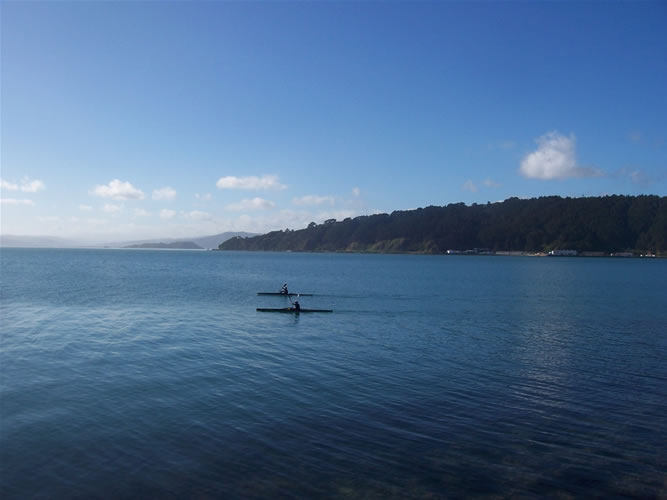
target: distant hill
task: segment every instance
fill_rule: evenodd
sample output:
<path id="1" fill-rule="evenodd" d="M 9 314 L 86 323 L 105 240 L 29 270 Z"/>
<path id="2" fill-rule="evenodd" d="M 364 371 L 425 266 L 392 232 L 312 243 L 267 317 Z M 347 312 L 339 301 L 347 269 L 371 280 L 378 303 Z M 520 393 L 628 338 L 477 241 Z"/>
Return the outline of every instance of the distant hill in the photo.
<path id="1" fill-rule="evenodd" d="M 346 219 L 342 222 L 331 219 L 321 224 L 311 223 L 306 229 L 277 231 L 250 238 L 234 237 L 220 245 L 220 250 L 247 250 L 294 251 L 444 253 L 451 249 L 461 251 L 478 248 L 500 251 L 544 252 L 555 249 L 570 249 L 582 252 L 624 252 L 629 251 L 667 253 L 667 197 L 644 196 L 614 196 L 579 198 L 563 198 L 556 196 L 527 199 L 511 198 L 502 202 L 467 206 L 462 203 Z"/>
<path id="2" fill-rule="evenodd" d="M 122 248 L 152 249 L 204 249 L 200 246 L 191 241 L 176 241 L 178 242 L 164 243 L 161 242 L 157 243 L 145 243 L 126 246 Z"/>
<path id="3" fill-rule="evenodd" d="M 53 248 L 97 248 L 101 247 L 114 248 L 125 248 L 130 247 L 139 248 L 134 245 L 151 244 L 170 244 L 178 242 L 184 242 L 184 238 L 166 238 L 154 239 L 134 240 L 106 243 L 102 244 L 98 243 L 80 241 L 72 239 L 50 236 L 31 236 L 9 235 L 0 235 L 0 247 Z M 213 249 L 217 249 L 220 244 L 228 239 L 236 236 L 247 237 L 256 236 L 256 233 L 240 232 L 225 232 L 219 234 L 207 236 L 202 236 L 194 238 L 188 238 L 187 241 L 195 244 L 200 248 Z M 145 247 L 143 248 L 163 248 L 165 247 Z"/>
<path id="4" fill-rule="evenodd" d="M 230 238 L 238 236 L 243 237 L 249 237 L 256 236 L 256 233 L 238 232 L 226 232 L 209 236 L 204 236 L 192 238 L 188 238 L 187 241 L 193 242 L 201 248 L 212 249 L 218 248 L 220 244 Z M 104 246 L 111 248 L 125 248 L 132 247 L 137 248 L 136 245 L 149 244 L 165 244 L 183 241 L 183 238 L 160 238 L 158 239 L 132 240 L 128 241 L 114 242 L 106 243 Z"/>
<path id="5" fill-rule="evenodd" d="M 226 232 L 215 235 L 193 238 L 190 240 L 204 248 L 211 249 L 217 249 L 221 243 L 233 237 L 249 237 L 256 236 L 258 233 L 236 232 Z"/>

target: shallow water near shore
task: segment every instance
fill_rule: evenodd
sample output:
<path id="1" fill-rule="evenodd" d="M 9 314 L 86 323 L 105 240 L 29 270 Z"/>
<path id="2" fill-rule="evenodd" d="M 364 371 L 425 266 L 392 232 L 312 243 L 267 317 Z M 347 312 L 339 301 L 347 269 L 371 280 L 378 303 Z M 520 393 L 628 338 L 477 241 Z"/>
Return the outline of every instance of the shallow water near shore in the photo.
<path id="1" fill-rule="evenodd" d="M 4 249 L 0 250 L 0 497 L 5 498 L 422 498 L 473 497 L 667 497 L 667 264 L 665 260 L 208 252 L 186 251 Z M 315 294 L 300 298 L 302 307 L 333 309 L 333 314 L 276 314 L 256 312 L 256 307 L 286 307 L 287 297 L 257 296 L 257 292 L 277 290 L 286 281 L 292 291 Z"/>

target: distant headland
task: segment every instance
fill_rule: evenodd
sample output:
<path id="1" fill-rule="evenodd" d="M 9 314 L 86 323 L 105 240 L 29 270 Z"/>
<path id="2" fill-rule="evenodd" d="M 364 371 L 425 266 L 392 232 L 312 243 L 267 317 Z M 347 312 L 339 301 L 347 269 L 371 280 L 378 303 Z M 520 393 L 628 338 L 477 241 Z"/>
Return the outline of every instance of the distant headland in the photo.
<path id="1" fill-rule="evenodd" d="M 461 203 L 345 219 L 341 221 L 330 219 L 321 224 L 311 222 L 306 229 L 275 231 L 255 237 L 234 237 L 219 245 L 220 250 L 335 252 L 406 253 L 439 254 L 510 254 L 612 256 L 665 256 L 667 252 L 667 198 L 652 195 L 630 196 L 615 195 L 599 197 L 565 198 L 554 196 L 527 199 L 511 198 L 502 202 L 467 205 Z"/>
<path id="2" fill-rule="evenodd" d="M 161 242 L 155 243 L 145 243 L 129 245 L 123 247 L 123 248 L 144 249 L 195 249 L 200 250 L 204 248 L 191 241 L 175 241 L 177 242 L 165 243 Z"/>
<path id="3" fill-rule="evenodd" d="M 203 249 L 217 249 L 221 243 L 232 237 L 239 236 L 252 236 L 256 234 L 244 232 L 224 232 L 219 234 L 186 238 L 166 238 L 108 242 L 86 242 L 54 236 L 33 236 L 0 234 L 0 247 L 47 248 L 164 248 Z"/>

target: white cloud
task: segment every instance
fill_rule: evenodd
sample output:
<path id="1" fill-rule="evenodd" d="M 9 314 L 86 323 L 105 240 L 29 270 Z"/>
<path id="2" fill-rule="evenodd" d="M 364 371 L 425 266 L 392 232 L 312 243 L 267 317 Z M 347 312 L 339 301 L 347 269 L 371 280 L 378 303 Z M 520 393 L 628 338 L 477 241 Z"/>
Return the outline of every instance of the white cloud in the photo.
<path id="1" fill-rule="evenodd" d="M 0 188 L 6 190 L 15 191 L 19 189 L 18 185 L 14 183 L 11 183 L 5 180 L 0 178 Z"/>
<path id="2" fill-rule="evenodd" d="M 328 196 L 306 195 L 292 200 L 293 204 L 299 206 L 312 206 L 319 205 L 327 203 L 333 205 L 335 201 L 334 197 Z"/>
<path id="3" fill-rule="evenodd" d="M 217 181 L 216 186 L 220 189 L 236 189 L 259 190 L 281 190 L 286 188 L 286 186 L 280 183 L 277 176 L 273 175 L 265 175 L 261 177 L 254 176 L 242 177 L 230 176 L 222 177 Z"/>
<path id="4" fill-rule="evenodd" d="M 244 199 L 237 203 L 231 204 L 226 207 L 227 210 L 235 211 L 269 209 L 275 206 L 274 202 L 257 197 L 250 199 Z"/>
<path id="5" fill-rule="evenodd" d="M 352 189 L 352 193 L 355 197 L 359 197 L 360 195 L 360 191 L 359 187 L 355 187 Z"/>
<path id="6" fill-rule="evenodd" d="M 35 204 L 33 200 L 27 199 L 4 198 L 3 198 L 0 198 L 0 203 L 10 205 L 21 205 L 34 206 Z"/>
<path id="7" fill-rule="evenodd" d="M 93 207 L 88 205 L 82 204 L 80 204 L 79 207 L 80 210 L 83 211 L 92 211 L 93 209 Z"/>
<path id="8" fill-rule="evenodd" d="M 134 212 L 135 216 L 140 217 L 144 217 L 149 216 L 152 214 L 150 212 L 144 209 L 135 209 Z"/>
<path id="9" fill-rule="evenodd" d="M 21 187 L 21 191 L 31 193 L 35 193 L 45 189 L 45 184 L 40 180 L 31 180 L 28 178 L 24 178 Z"/>
<path id="10" fill-rule="evenodd" d="M 102 210 L 106 213 L 112 214 L 120 212 L 123 208 L 123 206 L 114 204 L 113 204 L 108 203 L 103 206 Z"/>
<path id="11" fill-rule="evenodd" d="M 152 200 L 173 200 L 176 196 L 176 191 L 170 187 L 166 186 L 159 189 L 153 190 L 152 195 Z"/>
<path id="12" fill-rule="evenodd" d="M 89 193 L 104 198 L 110 198 L 114 200 L 128 200 L 135 199 L 140 200 L 144 199 L 144 193 L 140 190 L 136 188 L 129 182 L 123 182 L 115 178 L 114 180 L 110 181 L 108 185 L 98 185 Z"/>
<path id="13" fill-rule="evenodd" d="M 167 209 L 162 209 L 159 215 L 161 219 L 171 219 L 176 215 L 176 211 Z"/>
<path id="14" fill-rule="evenodd" d="M 182 214 L 188 218 L 195 220 L 208 220 L 212 217 L 209 213 L 202 211 L 196 210 L 194 210 L 189 212 L 185 212 Z"/>
<path id="15" fill-rule="evenodd" d="M 31 193 L 35 193 L 45 189 L 45 185 L 43 181 L 35 179 L 36 180 L 31 180 L 26 176 L 22 181 L 21 185 L 7 181 L 3 179 L 0 179 L 0 187 L 3 189 L 13 191 L 18 191 L 19 189 L 24 192 Z"/>
<path id="16" fill-rule="evenodd" d="M 483 184 L 487 187 L 494 188 L 498 188 L 502 185 L 490 178 L 486 178 L 483 182 Z"/>
<path id="17" fill-rule="evenodd" d="M 199 194 L 201 193 L 195 193 L 195 197 L 197 200 L 204 201 L 210 201 L 212 197 L 213 196 L 209 193 Z"/>
<path id="18" fill-rule="evenodd" d="M 465 181 L 462 187 L 463 189 L 474 193 L 478 191 L 478 187 L 474 184 L 472 180 L 468 180 L 466 181 Z"/>
<path id="19" fill-rule="evenodd" d="M 568 137 L 561 135 L 556 131 L 552 131 L 536 139 L 538 146 L 537 150 L 526 155 L 521 163 L 520 172 L 525 177 L 545 180 L 562 179 L 573 177 L 593 177 L 603 175 L 599 169 L 579 167 L 576 160 L 576 139 L 573 133 Z"/>

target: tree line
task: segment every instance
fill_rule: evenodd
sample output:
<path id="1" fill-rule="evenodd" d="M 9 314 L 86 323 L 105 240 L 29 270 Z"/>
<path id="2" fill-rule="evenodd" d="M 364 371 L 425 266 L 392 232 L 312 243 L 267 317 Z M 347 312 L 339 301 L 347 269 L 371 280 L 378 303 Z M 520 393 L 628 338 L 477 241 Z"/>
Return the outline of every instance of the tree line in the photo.
<path id="1" fill-rule="evenodd" d="M 494 251 L 546 252 L 558 249 L 571 249 L 580 252 L 636 252 L 667 253 L 667 198 L 651 195 L 631 196 L 616 195 L 600 197 L 568 198 L 552 196 L 529 199 L 510 198 L 502 202 L 467 205 L 460 203 L 346 219 L 342 221 L 328 220 L 321 224 L 312 223 L 305 229 L 276 231 L 249 238 L 235 237 L 221 244 L 219 248 L 224 250 L 360 252 L 444 253 L 448 250 L 466 250 L 476 248 L 484 248 Z"/>

